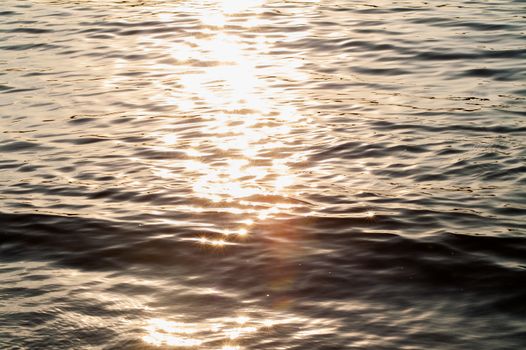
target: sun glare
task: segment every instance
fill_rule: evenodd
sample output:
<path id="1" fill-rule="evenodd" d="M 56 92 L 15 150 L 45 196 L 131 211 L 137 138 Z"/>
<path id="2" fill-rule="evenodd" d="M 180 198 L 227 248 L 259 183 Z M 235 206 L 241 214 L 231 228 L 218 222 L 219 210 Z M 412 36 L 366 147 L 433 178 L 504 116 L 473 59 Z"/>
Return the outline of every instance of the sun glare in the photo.
<path id="1" fill-rule="evenodd" d="M 158 318 L 150 319 L 144 329 L 146 333 L 142 338 L 145 343 L 157 347 L 197 347 L 205 344 L 207 339 L 223 340 L 224 344 L 221 349 L 241 349 L 238 344 L 240 339 L 246 336 L 257 333 L 260 331 L 265 331 L 277 324 L 277 321 L 269 319 L 258 320 L 250 318 L 246 316 L 240 316 L 232 318 L 227 317 L 211 323 L 189 323 L 169 321 L 164 319 Z"/>
<path id="2" fill-rule="evenodd" d="M 256 8 L 259 8 L 266 3 L 266 0 L 221 0 L 221 6 L 223 13 L 229 14 L 233 14 L 245 11 Z"/>
<path id="3" fill-rule="evenodd" d="M 183 323 L 166 321 L 162 319 L 152 319 L 146 328 L 147 334 L 143 337 L 143 341 L 154 346 L 167 346 L 190 347 L 202 345 L 202 341 L 192 335 L 200 332 L 200 330 L 194 326 Z"/>
<path id="4" fill-rule="evenodd" d="M 279 86 L 280 76 L 290 81 L 302 79 L 303 60 L 292 57 L 284 59 L 270 53 L 279 39 L 267 32 L 254 30 L 254 26 L 260 25 L 269 19 L 259 15 L 265 11 L 266 0 L 207 1 L 203 6 L 186 8 L 201 21 L 200 35 L 190 35 L 182 40 L 168 42 L 160 36 L 153 38 L 153 47 L 168 47 L 171 58 L 160 62 L 158 68 L 167 76 L 173 77 L 170 84 L 154 81 L 158 96 L 181 118 L 166 118 L 166 123 L 149 135 L 160 142 L 151 146 L 156 151 L 174 158 L 152 159 L 152 173 L 160 178 L 186 184 L 190 198 L 197 198 L 208 205 L 197 204 L 183 209 L 203 213 L 209 210 L 238 215 L 237 225 L 217 229 L 223 234 L 223 239 L 205 236 L 192 238 L 202 245 L 219 248 L 232 244 L 239 244 L 252 236 L 255 222 L 266 220 L 290 208 L 281 203 L 294 194 L 292 190 L 299 183 L 293 164 L 302 160 L 300 155 L 287 152 L 290 137 L 306 119 L 289 101 L 295 99 L 294 91 Z M 241 34 L 245 29 L 256 34 L 249 40 Z M 160 19 L 169 22 L 172 16 L 166 12 Z M 191 125 L 184 121 L 187 116 L 192 119 Z M 290 33 L 291 38 L 300 34 Z"/>

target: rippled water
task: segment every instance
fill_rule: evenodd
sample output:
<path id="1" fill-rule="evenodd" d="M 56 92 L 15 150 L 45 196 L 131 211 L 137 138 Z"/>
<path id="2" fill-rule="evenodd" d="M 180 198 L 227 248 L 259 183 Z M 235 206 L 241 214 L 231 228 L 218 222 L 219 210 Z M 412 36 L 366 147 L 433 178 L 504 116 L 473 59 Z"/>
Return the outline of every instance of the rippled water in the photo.
<path id="1" fill-rule="evenodd" d="M 526 38 L 526 7 L 524 1 L 318 1 L 230 0 L 186 1 L 4 0 L 0 12 L 0 185 L 0 349 L 444 349 L 520 349 L 526 347 Z"/>

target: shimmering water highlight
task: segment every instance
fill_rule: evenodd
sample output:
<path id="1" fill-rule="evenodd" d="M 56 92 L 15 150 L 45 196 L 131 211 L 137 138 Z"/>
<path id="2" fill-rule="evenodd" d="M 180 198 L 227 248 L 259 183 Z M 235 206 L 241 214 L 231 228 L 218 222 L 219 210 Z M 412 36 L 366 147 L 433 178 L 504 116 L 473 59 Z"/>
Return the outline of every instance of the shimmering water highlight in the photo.
<path id="1" fill-rule="evenodd" d="M 231 0 L 184 1 L 137 0 L 4 0 L 0 15 L 0 181 L 0 349 L 8 349 L 468 349 L 513 350 L 525 348 L 526 248 L 526 120 L 526 41 L 526 8 L 522 1 L 318 1 Z"/>

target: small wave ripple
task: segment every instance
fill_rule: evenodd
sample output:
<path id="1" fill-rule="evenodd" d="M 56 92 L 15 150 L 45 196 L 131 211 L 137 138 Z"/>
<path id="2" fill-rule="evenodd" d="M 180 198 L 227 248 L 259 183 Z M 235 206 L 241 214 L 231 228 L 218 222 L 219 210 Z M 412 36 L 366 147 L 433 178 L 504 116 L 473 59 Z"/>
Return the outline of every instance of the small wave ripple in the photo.
<path id="1" fill-rule="evenodd" d="M 188 1 L 129 0 L 121 1 L 5 0 L 0 16 L 0 158 L 0 348 L 5 349 L 418 349 L 471 349 L 512 350 L 525 348 L 524 323 L 526 288 L 526 159 L 524 14 L 521 1 L 468 1 L 452 2 L 304 0 Z"/>

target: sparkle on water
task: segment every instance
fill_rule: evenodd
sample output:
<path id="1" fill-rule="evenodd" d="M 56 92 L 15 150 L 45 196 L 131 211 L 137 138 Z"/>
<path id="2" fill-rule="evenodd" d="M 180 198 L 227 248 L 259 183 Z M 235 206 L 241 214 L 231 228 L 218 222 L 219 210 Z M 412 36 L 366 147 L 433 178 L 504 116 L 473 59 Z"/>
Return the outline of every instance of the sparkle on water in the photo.
<path id="1" fill-rule="evenodd" d="M 302 75 L 296 69 L 300 63 L 293 60 L 278 64 L 268 61 L 262 65 L 260 54 L 268 51 L 272 38 L 259 37 L 257 50 L 246 46 L 241 37 L 224 33 L 222 29 L 235 14 L 249 10 L 255 13 L 263 9 L 264 0 L 242 1 L 225 1 L 214 2 L 212 14 L 208 5 L 199 17 L 205 25 L 210 25 L 206 36 L 190 39 L 184 44 L 161 43 L 171 47 L 174 59 L 188 61 L 205 58 L 214 63 L 204 69 L 182 75 L 179 80 L 184 94 L 175 94 L 167 99 L 181 110 L 191 113 L 198 103 L 212 107 L 216 112 L 203 116 L 208 121 L 202 128 L 202 133 L 210 136 L 206 142 L 217 146 L 224 152 L 221 156 L 223 161 L 218 163 L 216 158 L 208 157 L 207 144 L 196 142 L 184 145 L 173 133 L 161 134 L 156 132 L 152 135 L 159 140 L 159 150 L 183 148 L 186 155 L 182 173 L 179 160 L 176 166 L 164 160 L 152 164 L 152 172 L 159 177 L 176 181 L 182 176 L 192 178 L 194 196 L 225 206 L 224 210 L 242 216 L 239 228 L 224 231 L 225 239 L 211 239 L 204 236 L 194 237 L 199 243 L 216 247 L 235 244 L 228 241 L 229 237 L 242 237 L 250 235 L 250 227 L 256 221 L 265 220 L 294 204 L 278 203 L 265 208 L 256 208 L 253 202 L 244 199 L 249 197 L 278 195 L 286 197 L 290 194 L 289 190 L 297 181 L 296 176 L 290 169 L 289 163 L 302 161 L 301 153 L 281 159 L 279 149 L 283 144 L 277 137 L 287 136 L 291 131 L 290 123 L 296 123 L 306 119 L 291 106 L 277 104 L 261 91 L 271 91 L 267 81 L 259 78 L 263 66 L 286 67 L 286 76 L 293 77 Z M 261 164 L 258 160 L 262 153 L 275 156 L 270 163 Z M 243 210 L 237 207 L 228 208 L 229 203 L 236 202 L 245 206 Z M 244 26 L 258 25 L 249 21 Z M 220 81 L 220 89 L 213 82 Z"/>
<path id="2" fill-rule="evenodd" d="M 201 336 L 208 338 L 218 338 L 223 344 L 219 349 L 241 349 L 240 345 L 234 343 L 245 336 L 259 332 L 263 332 L 267 331 L 277 323 L 272 320 L 253 320 L 246 316 L 239 316 L 236 318 L 227 318 L 219 322 L 208 324 L 193 324 L 180 322 L 170 321 L 163 319 L 150 319 L 145 328 L 146 333 L 142 338 L 145 343 L 155 346 L 194 347 L 201 345 L 206 342 L 199 337 Z"/>
<path id="3" fill-rule="evenodd" d="M 378 193 L 394 189 L 401 198 L 412 191 L 401 182 L 394 185 L 378 174 L 385 170 L 374 165 L 371 158 L 365 156 L 341 155 L 342 174 L 337 175 L 329 157 L 312 163 L 308 170 L 317 176 L 303 176 L 297 165 L 309 159 L 308 148 L 316 145 L 292 148 L 286 141 L 301 143 L 301 127 L 314 121 L 315 116 L 309 114 L 309 102 L 315 94 L 319 106 L 336 100 L 339 88 L 318 89 L 315 93 L 296 96 L 294 84 L 319 79 L 320 83 L 338 85 L 340 78 L 324 81 L 323 76 L 331 74 L 331 65 L 312 70 L 313 78 L 304 65 L 317 65 L 316 58 L 305 60 L 291 48 L 291 55 L 272 54 L 273 50 L 286 49 L 286 45 L 276 45 L 287 41 L 300 45 L 303 39 L 309 38 L 309 27 L 325 23 L 311 23 L 303 16 L 289 17 L 301 30 L 286 31 L 278 35 L 257 30 L 259 26 L 272 26 L 272 21 L 265 15 L 267 0 L 207 0 L 202 2 L 174 2 L 158 14 L 158 20 L 170 24 L 179 13 L 186 13 L 199 20 L 199 32 L 178 41 L 169 36 L 145 34 L 148 44 L 141 48 L 145 57 L 159 57 L 158 49 L 170 57 L 149 65 L 140 60 L 115 58 L 111 67 L 92 67 L 95 80 L 100 80 L 103 88 L 112 91 L 125 84 L 128 78 L 133 83 L 134 73 L 150 72 L 157 77 L 175 77 L 171 79 L 152 79 L 150 87 L 141 92 L 130 93 L 130 99 L 169 107 L 178 113 L 178 124 L 172 121 L 176 118 L 156 119 L 155 124 L 141 124 L 141 145 L 133 144 L 133 148 L 141 148 L 147 155 L 142 157 L 139 151 L 128 158 L 125 168 L 133 168 L 130 163 L 149 175 L 134 177 L 140 172 L 114 175 L 119 186 L 144 194 L 157 185 L 168 193 L 174 183 L 179 196 L 193 199 L 186 202 L 177 198 L 163 208 L 142 207 L 136 202 L 110 205 L 111 199 L 99 201 L 118 212 L 118 205 L 130 205 L 137 213 L 144 209 L 156 223 L 167 224 L 171 227 L 185 226 L 193 228 L 182 233 L 176 243 L 183 242 L 182 256 L 186 247 L 204 254 L 204 260 L 213 255 L 228 258 L 231 250 L 248 251 L 247 247 L 258 239 L 258 229 L 265 228 L 269 234 L 261 249 L 269 256 L 255 257 L 272 261 L 269 268 L 280 272 L 261 276 L 265 283 L 263 298 L 271 299 L 271 307 L 262 311 L 253 306 L 261 304 L 260 296 L 243 298 L 228 290 L 214 291 L 201 291 L 192 284 L 191 293 L 186 290 L 185 279 L 199 278 L 194 275 L 181 277 L 181 285 L 171 286 L 170 293 L 200 295 L 230 294 L 239 304 L 216 318 L 167 311 L 161 306 L 156 310 L 156 296 L 146 297 L 142 300 L 117 298 L 104 286 L 86 288 L 77 294 L 78 298 L 84 297 L 87 303 L 91 300 L 101 300 L 145 313 L 135 319 L 111 323 L 100 317 L 81 316 L 72 312 L 60 316 L 76 323 L 100 324 L 117 332 L 125 328 L 139 329 L 141 345 L 163 348 L 210 348 L 226 350 L 242 350 L 244 338 L 261 337 L 283 324 L 309 325 L 294 332 L 294 338 L 311 340 L 320 335 L 333 335 L 341 332 L 349 318 L 339 318 L 339 311 L 346 312 L 353 308 L 359 309 L 359 303 L 346 299 L 328 302 L 326 307 L 338 311 L 334 319 L 299 317 L 289 306 L 295 302 L 294 293 L 286 294 L 298 280 L 296 270 L 301 268 L 300 259 L 309 249 L 316 250 L 316 254 L 328 256 L 331 248 L 312 248 L 305 244 L 297 244 L 295 227 L 284 227 L 279 224 L 282 213 L 285 218 L 304 215 L 310 210 L 309 203 L 297 194 L 306 189 L 317 189 L 315 194 L 321 197 L 327 183 L 336 184 L 344 196 L 351 192 L 356 195 L 352 200 L 370 195 L 378 182 L 383 184 Z M 386 95 L 389 102 L 382 110 L 372 107 L 382 95 L 374 96 L 375 101 L 365 104 L 363 93 L 370 90 L 357 89 L 341 96 L 348 99 L 346 112 L 363 111 L 370 116 L 376 113 L 395 113 L 411 104 L 397 93 Z M 62 269 L 51 273 L 57 281 L 71 288 L 86 280 L 103 282 L 108 278 L 125 289 L 132 280 L 101 274 L 88 275 L 71 270 Z M 371 205 L 369 210 L 358 209 L 349 213 L 344 206 L 318 215 L 332 215 L 337 220 L 341 214 L 354 220 L 357 216 L 368 224 L 380 223 L 389 210 Z M 389 154 L 389 140 L 379 132 L 352 135 L 358 147 L 367 146 L 368 138 L 378 137 L 378 144 L 384 143 Z M 196 219 L 200 226 L 176 218 L 179 212 L 186 214 L 207 214 L 214 217 L 211 223 L 200 217 Z M 335 49 L 343 62 L 351 61 L 354 41 L 345 42 L 340 40 L 338 44 L 343 48 L 350 45 L 348 50 Z M 166 281 L 158 280 L 132 281 L 147 290 L 161 290 Z M 68 183 L 81 182 L 67 171 L 55 171 L 56 177 Z M 333 132 L 345 134 L 338 141 L 349 142 L 349 132 L 328 128 L 311 139 Z M 353 346 L 370 347 L 366 324 L 362 339 L 354 340 Z M 32 206 L 46 208 L 53 215 L 53 205 L 39 205 L 49 198 L 32 198 Z M 343 263 L 341 269 L 357 265 L 359 260 L 352 260 L 346 265 L 345 255 L 336 258 Z M 162 232 L 146 239 L 168 239 L 176 234 Z M 418 206 L 418 197 L 408 199 L 399 206 Z M 373 266 L 378 261 L 364 253 L 364 265 Z M 174 154 L 173 158 L 149 156 L 149 151 L 161 153 Z M 397 169 L 404 166 L 393 162 L 389 174 L 402 174 Z M 55 199 L 69 205 L 68 200 L 76 201 L 77 196 L 65 196 Z M 391 234 L 388 221 L 376 231 Z M 434 96 L 411 102 L 438 103 Z M 415 162 L 419 160 L 416 152 L 403 154 Z M 329 152 L 339 145 L 328 141 L 324 144 Z M 85 189 L 87 193 L 101 189 L 89 183 Z M 298 111 L 293 104 L 283 102 L 304 100 Z M 426 186 L 430 183 L 423 180 L 408 184 L 414 186 Z M 346 38 L 347 33 L 325 33 L 329 39 L 338 35 Z M 356 241 L 357 246 L 370 244 L 373 252 L 375 247 L 370 241 Z M 133 122 L 148 120 L 148 115 L 138 115 Z M 318 0 L 302 0 L 306 5 L 317 4 Z M 403 239 L 389 238 L 396 243 L 404 247 Z M 221 215 L 230 215 L 223 228 Z M 154 215 L 164 210 L 175 216 Z M 186 117 L 190 120 L 187 128 L 181 127 Z M 105 105 L 99 111 L 93 106 L 93 115 L 104 111 Z M 384 326 L 384 322 L 381 316 L 373 320 Z M 84 207 L 97 212 L 89 205 L 97 206 L 93 201 Z M 365 33 L 363 38 L 384 34 Z M 324 280 L 324 276 L 314 276 L 313 281 Z M 303 288 L 308 289 L 310 281 L 305 279 Z M 48 268 L 38 265 L 33 270 L 38 271 Z M 335 280 L 348 282 L 341 274 Z M 363 310 L 354 310 L 357 320 Z M 67 107 L 61 106 L 60 112 L 69 113 Z M 454 106 L 459 101 L 452 98 L 448 100 Z M 101 73 L 99 69 L 109 69 L 111 73 Z M 375 142 L 369 142 L 370 150 L 374 150 Z M 79 102 L 88 97 L 74 96 Z M 71 64 L 82 65 L 81 58 Z M 246 13 L 255 14 L 239 20 Z M 329 266 L 328 276 L 336 266 Z M 387 250 L 377 249 L 383 254 L 388 255 Z M 362 193 L 359 186 L 368 187 Z M 395 261 L 405 262 L 405 256 Z M 340 197 L 335 196 L 336 208 Z M 402 91 L 409 96 L 412 90 Z M 134 124 L 131 132 L 138 132 Z M 278 15 L 279 11 L 273 10 L 272 15 Z M 407 145 L 412 142 L 407 134 Z M 378 76 L 379 91 L 382 82 Z M 125 144 L 119 139 L 115 144 Z M 373 193 L 378 201 L 383 199 Z M 116 47 L 121 42 L 115 39 Z M 108 140 L 113 137 L 108 131 Z M 342 10 L 339 15 L 347 16 Z M 239 32 L 245 32 L 249 39 Z M 310 302 L 304 299 L 304 306 Z M 332 94 L 329 99 L 324 94 Z M 145 249 L 146 256 L 151 252 Z M 142 241 L 136 245 L 141 248 Z M 400 31 L 404 28 L 392 28 Z"/>

